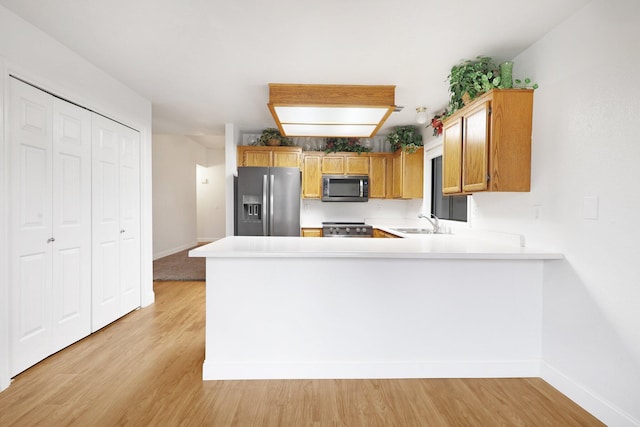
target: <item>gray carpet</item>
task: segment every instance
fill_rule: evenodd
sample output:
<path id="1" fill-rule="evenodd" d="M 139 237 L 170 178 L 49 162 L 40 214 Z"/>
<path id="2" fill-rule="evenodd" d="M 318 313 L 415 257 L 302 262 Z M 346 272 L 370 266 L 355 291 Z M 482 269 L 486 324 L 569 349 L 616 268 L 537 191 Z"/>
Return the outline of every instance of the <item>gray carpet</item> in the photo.
<path id="1" fill-rule="evenodd" d="M 192 258 L 188 257 L 188 249 L 153 261 L 153 281 L 205 281 L 205 270 L 206 258 Z"/>

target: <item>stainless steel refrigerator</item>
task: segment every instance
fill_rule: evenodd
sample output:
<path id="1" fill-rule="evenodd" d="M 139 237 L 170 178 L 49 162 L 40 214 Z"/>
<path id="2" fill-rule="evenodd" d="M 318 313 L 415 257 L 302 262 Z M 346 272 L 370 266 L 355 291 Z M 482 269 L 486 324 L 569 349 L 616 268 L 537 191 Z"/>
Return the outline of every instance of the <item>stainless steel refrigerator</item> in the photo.
<path id="1" fill-rule="evenodd" d="M 299 168 L 275 167 L 239 167 L 236 183 L 236 209 L 235 234 L 241 236 L 300 236 L 300 208 L 301 186 L 301 174 Z"/>

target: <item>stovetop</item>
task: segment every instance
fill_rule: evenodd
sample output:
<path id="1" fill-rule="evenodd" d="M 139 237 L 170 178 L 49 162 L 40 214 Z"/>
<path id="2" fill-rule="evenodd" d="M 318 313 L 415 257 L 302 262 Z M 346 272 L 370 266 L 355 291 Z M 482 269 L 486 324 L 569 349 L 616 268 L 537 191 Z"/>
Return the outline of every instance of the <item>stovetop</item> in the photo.
<path id="1" fill-rule="evenodd" d="M 327 225 L 334 226 L 358 226 L 367 225 L 363 222 L 351 221 L 332 221 L 330 222 L 322 222 L 323 226 Z"/>
<path id="2" fill-rule="evenodd" d="M 337 221 L 333 222 L 323 222 L 323 237 L 372 237 L 372 226 L 366 224 L 363 222 L 347 221 Z"/>

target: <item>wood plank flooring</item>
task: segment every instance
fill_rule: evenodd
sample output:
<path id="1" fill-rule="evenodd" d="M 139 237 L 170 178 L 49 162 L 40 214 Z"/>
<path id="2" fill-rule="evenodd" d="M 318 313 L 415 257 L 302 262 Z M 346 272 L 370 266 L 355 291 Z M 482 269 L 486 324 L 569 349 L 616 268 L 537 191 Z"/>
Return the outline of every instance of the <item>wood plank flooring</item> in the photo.
<path id="1" fill-rule="evenodd" d="M 0 394 L 0 426 L 264 426 L 603 426 L 599 421 L 540 379 L 426 379 L 404 380 L 295 380 L 261 381 L 201 381 L 201 374 L 204 355 L 204 282 L 155 282 L 156 304 L 136 311 L 87 338 L 65 349 L 17 376 L 11 386 Z"/>

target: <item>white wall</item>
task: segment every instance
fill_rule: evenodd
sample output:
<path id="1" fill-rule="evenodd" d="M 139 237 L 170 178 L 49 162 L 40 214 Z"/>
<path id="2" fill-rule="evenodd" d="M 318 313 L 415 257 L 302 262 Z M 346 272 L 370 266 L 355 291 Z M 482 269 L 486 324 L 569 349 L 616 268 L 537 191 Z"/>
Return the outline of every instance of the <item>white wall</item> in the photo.
<path id="1" fill-rule="evenodd" d="M 207 149 L 186 136 L 176 135 L 165 135 L 153 134 L 153 255 L 155 259 L 195 246 L 197 242 L 197 205 L 196 182 L 196 164 L 207 165 Z"/>
<path id="2" fill-rule="evenodd" d="M 237 172 L 237 146 L 241 144 L 241 136 L 237 131 L 233 123 L 226 123 L 225 126 L 225 198 L 227 202 L 225 208 L 225 236 L 232 236 L 234 233 L 234 182 L 234 176 Z"/>
<path id="3" fill-rule="evenodd" d="M 197 181 L 197 238 L 199 242 L 210 242 L 225 237 L 226 233 L 225 226 L 226 217 L 225 212 L 225 151 L 222 149 L 208 149 L 206 152 L 207 161 L 206 165 L 198 165 L 199 175 Z"/>
<path id="4" fill-rule="evenodd" d="M 420 210 L 422 203 L 422 199 L 408 200 L 369 199 L 369 201 L 364 203 L 359 202 L 345 203 L 331 203 L 310 199 L 303 199 L 301 205 L 301 227 L 315 227 L 320 226 L 323 221 L 362 221 L 366 219 L 392 219 L 404 218 L 417 219 L 417 215 Z"/>
<path id="5" fill-rule="evenodd" d="M 540 85 L 534 96 L 534 117 L 532 165 L 532 191 L 527 193 L 473 195 L 473 223 L 476 228 L 523 233 L 528 246 L 563 252 L 565 261 L 548 263 L 545 273 L 543 346 L 544 378 L 609 425 L 640 425 L 640 267 L 638 245 L 640 238 L 640 193 L 636 186 L 640 156 L 640 86 L 635 81 L 640 64 L 640 3 L 632 0 L 602 0 L 593 2 L 547 35 L 515 59 L 514 75 L 531 75 Z M 589 204 L 593 197 L 598 199 L 597 219 L 590 219 Z"/>
<path id="6" fill-rule="evenodd" d="M 7 74 L 13 74 L 42 88 L 128 125 L 141 132 L 141 147 L 142 248 L 142 305 L 149 305 L 154 299 L 152 279 L 151 244 L 151 103 L 50 37 L 4 8 L 0 6 L 0 84 L 0 105 L 4 107 L 6 96 Z M 6 261 L 8 228 L 6 214 L 8 207 L 6 187 L 6 148 L 4 123 L 0 120 L 0 231 L 0 292 L 0 390 L 9 385 L 8 362 L 8 284 Z"/>

